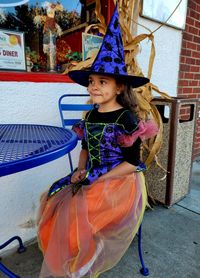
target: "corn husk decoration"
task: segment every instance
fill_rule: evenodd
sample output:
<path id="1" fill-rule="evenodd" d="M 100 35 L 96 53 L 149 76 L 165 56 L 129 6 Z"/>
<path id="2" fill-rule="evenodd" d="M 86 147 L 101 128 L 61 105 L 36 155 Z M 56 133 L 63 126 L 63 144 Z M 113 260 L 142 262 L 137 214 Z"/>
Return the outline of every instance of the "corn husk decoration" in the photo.
<path id="1" fill-rule="evenodd" d="M 148 30 L 149 34 L 132 35 L 136 33 L 137 20 L 139 15 L 139 10 L 140 0 L 118 0 L 118 6 L 120 17 L 120 22 L 123 40 L 125 58 L 128 74 L 132 74 L 140 76 L 144 76 L 137 62 L 136 57 L 140 49 L 140 44 L 143 40 L 147 39 L 151 41 L 151 48 L 148 66 L 148 77 L 151 81 L 155 52 L 154 37 L 150 29 L 145 28 Z M 166 92 L 161 92 L 157 86 L 151 83 L 149 83 L 144 86 L 137 88 L 133 91 L 138 107 L 138 114 L 140 118 L 144 120 L 151 119 L 155 120 L 159 128 L 159 132 L 155 137 L 150 139 L 143 144 L 143 153 L 145 153 L 144 161 L 148 168 L 154 160 L 159 167 L 166 171 L 159 162 L 157 155 L 159 152 L 162 144 L 163 136 L 163 125 L 161 117 L 156 107 L 152 102 L 154 98 L 152 92 L 154 91 L 160 95 L 163 98 L 172 99 Z M 104 35 L 106 32 L 107 27 L 105 23 L 105 20 L 101 13 L 101 0 L 96 0 L 96 4 L 95 13 L 100 23 L 90 25 L 84 30 L 87 34 L 91 29 L 99 32 Z M 64 74 L 68 73 L 69 69 L 78 70 L 90 67 L 93 63 L 96 55 L 84 61 L 82 61 L 75 65 L 73 65 L 69 68 L 65 70 Z M 114 5 L 117 2 L 114 0 Z"/>

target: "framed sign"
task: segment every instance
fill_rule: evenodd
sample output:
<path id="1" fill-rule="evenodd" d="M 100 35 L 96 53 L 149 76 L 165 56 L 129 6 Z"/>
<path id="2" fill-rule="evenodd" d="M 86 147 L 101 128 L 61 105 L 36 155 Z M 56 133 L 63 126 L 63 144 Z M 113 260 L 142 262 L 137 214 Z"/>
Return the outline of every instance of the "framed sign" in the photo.
<path id="1" fill-rule="evenodd" d="M 89 58 L 98 53 L 99 50 L 101 46 L 103 39 L 103 37 L 86 33 L 82 33 L 82 60 L 84 61 Z"/>
<path id="2" fill-rule="evenodd" d="M 185 28 L 185 24 L 187 9 L 187 0 L 182 0 L 180 4 L 176 10 L 176 8 L 180 1 L 181 0 L 170 0 L 166 1 L 160 0 L 142 0 L 142 5 L 141 16 L 151 19 L 158 22 L 162 23 L 167 22 L 166 24 L 179 29 L 183 29 Z M 170 19 L 166 22 L 168 18 L 173 12 L 173 15 L 169 18 Z"/>
<path id="3" fill-rule="evenodd" d="M 11 70 L 18 71 L 16 70 L 22 71 L 26 71 L 25 48 L 24 43 L 24 34 L 21 32 L 17 32 L 9 30 L 6 30 L 0 29 L 0 69 Z"/>

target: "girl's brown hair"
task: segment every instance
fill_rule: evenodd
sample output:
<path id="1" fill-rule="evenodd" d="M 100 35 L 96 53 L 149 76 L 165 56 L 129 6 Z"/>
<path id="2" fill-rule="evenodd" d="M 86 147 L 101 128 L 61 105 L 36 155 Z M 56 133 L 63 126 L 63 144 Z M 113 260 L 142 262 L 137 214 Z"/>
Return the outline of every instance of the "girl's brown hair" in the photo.
<path id="1" fill-rule="evenodd" d="M 118 95 L 117 96 L 117 102 L 125 108 L 128 109 L 134 113 L 137 113 L 137 105 L 136 98 L 135 98 L 133 89 L 128 85 L 123 85 L 123 88 L 120 94 Z M 116 80 L 117 84 L 122 84 L 122 83 Z"/>

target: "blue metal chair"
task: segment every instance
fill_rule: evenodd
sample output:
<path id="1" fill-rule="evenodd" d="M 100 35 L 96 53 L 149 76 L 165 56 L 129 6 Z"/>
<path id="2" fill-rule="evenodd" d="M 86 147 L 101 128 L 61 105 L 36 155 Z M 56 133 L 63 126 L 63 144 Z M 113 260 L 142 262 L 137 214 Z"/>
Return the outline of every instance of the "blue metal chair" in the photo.
<path id="1" fill-rule="evenodd" d="M 75 102 L 77 99 L 77 97 L 88 98 L 89 95 L 87 94 L 65 94 L 59 98 L 58 104 L 61 118 L 63 128 L 67 127 L 72 126 L 79 121 L 80 121 L 81 117 L 80 118 L 81 112 L 92 110 L 93 106 L 92 104 L 82 104 L 72 103 L 68 103 L 65 101 L 64 100 L 75 97 Z M 65 111 L 78 112 L 78 117 L 73 115 L 73 118 L 68 118 L 69 117 L 69 113 L 66 118 L 64 113 Z M 69 151 L 68 155 L 70 166 L 71 173 L 73 170 L 73 165 L 71 155 Z"/>
<path id="2" fill-rule="evenodd" d="M 87 94 L 65 94 L 60 97 L 58 102 L 59 110 L 63 127 L 69 127 L 81 120 L 80 113 L 78 118 L 76 113 L 76 117 L 69 118 L 69 113 L 65 114 L 65 112 L 72 112 L 76 111 L 80 112 L 92 110 L 93 106 L 92 104 L 80 104 L 80 99 L 84 97 L 87 98 L 90 96 Z M 145 265 L 142 254 L 142 224 L 141 224 L 138 230 L 137 236 L 138 238 L 138 248 L 139 258 L 141 263 L 142 269 L 141 267 L 140 272 L 143 276 L 147 276 L 149 275 L 149 271 L 148 269 Z M 73 165 L 71 155 L 69 152 L 68 154 L 70 166 L 70 170 L 73 171 Z M 73 102 L 69 101 L 70 98 L 73 99 Z"/>
<path id="3" fill-rule="evenodd" d="M 8 245 L 15 240 L 17 240 L 19 244 L 18 253 L 21 253 L 25 251 L 27 249 L 24 246 L 22 241 L 20 237 L 19 236 L 15 236 L 11 238 L 7 241 L 1 245 L 0 244 L 0 249 L 2 249 Z M 19 276 L 15 274 L 4 265 L 0 262 L 0 271 L 4 273 L 7 277 L 12 278 L 20 278 Z"/>

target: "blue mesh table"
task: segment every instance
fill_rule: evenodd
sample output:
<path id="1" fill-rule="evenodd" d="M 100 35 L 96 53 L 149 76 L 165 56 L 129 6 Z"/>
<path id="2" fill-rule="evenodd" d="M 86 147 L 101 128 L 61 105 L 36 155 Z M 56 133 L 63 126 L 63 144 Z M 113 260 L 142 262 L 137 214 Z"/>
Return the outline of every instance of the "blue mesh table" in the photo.
<path id="1" fill-rule="evenodd" d="M 0 176 L 4 176 L 21 171 L 32 168 L 56 159 L 68 153 L 76 146 L 77 142 L 77 137 L 73 131 L 59 127 L 51 126 L 38 125 L 18 124 L 0 124 Z"/>
<path id="2" fill-rule="evenodd" d="M 56 159 L 70 152 L 77 144 L 77 137 L 73 131 L 59 127 L 52 126 L 23 124 L 0 124 L 0 177 L 8 175 L 38 166 Z M 15 236 L 0 246 L 0 250 L 14 240 L 18 240 L 19 244 L 18 252 L 23 252 L 25 248 L 20 237 Z M 13 273 L 0 262 L 0 270 L 7 276 L 11 278 L 21 278 Z"/>

